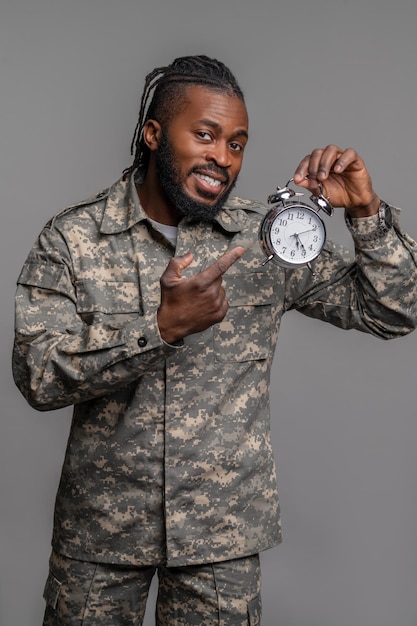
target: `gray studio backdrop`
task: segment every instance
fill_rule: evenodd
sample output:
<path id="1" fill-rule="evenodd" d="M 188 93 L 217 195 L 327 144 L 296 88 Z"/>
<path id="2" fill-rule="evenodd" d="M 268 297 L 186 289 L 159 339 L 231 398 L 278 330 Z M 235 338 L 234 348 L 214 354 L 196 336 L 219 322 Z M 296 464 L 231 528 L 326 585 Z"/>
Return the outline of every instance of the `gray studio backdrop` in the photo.
<path id="1" fill-rule="evenodd" d="M 15 281 L 28 251 L 44 223 L 57 211 L 111 184 L 130 162 L 129 147 L 137 117 L 139 99 L 146 73 L 182 54 L 204 53 L 222 59 L 233 69 L 245 90 L 250 116 L 251 137 L 238 190 L 241 195 L 263 200 L 290 177 L 299 160 L 313 148 L 332 143 L 355 147 L 366 160 L 379 195 L 403 208 L 402 224 L 417 238 L 416 188 L 417 136 L 417 3 L 413 0 L 214 0 L 202 2 L 191 0 L 2 0 L 0 12 L 1 281 L 0 594 L 0 626 L 40 626 L 43 612 L 42 592 L 47 570 L 54 498 L 70 422 L 71 408 L 40 414 L 29 408 L 14 387 L 10 371 Z M 347 333 L 292 312 L 285 317 L 272 376 L 272 426 L 283 514 L 284 543 L 263 556 L 264 626 L 415 626 L 417 622 L 417 505 L 416 334 L 388 343 L 351 331 Z M 350 245 L 340 212 L 327 222 L 332 237 Z M 151 601 L 147 614 L 147 626 L 153 625 Z"/>

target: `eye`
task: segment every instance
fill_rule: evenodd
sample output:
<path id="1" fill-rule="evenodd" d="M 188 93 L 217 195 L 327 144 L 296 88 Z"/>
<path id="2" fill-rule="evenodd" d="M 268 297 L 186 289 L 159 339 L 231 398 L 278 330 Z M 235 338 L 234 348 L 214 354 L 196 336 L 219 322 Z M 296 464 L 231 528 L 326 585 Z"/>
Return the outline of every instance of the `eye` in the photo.
<path id="1" fill-rule="evenodd" d="M 199 131 L 195 134 L 197 134 L 197 136 L 204 140 L 209 141 L 212 139 L 211 134 L 207 131 Z"/>
<path id="2" fill-rule="evenodd" d="M 233 151 L 238 151 L 236 152 L 242 151 L 244 150 L 244 146 L 237 142 L 232 142 L 231 141 L 230 146 Z"/>

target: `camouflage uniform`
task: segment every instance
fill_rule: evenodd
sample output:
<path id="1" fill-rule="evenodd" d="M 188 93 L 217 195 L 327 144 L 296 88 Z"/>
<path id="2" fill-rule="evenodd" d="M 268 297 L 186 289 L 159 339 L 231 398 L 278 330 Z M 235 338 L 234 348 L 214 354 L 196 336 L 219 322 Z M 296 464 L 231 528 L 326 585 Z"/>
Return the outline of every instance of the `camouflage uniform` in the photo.
<path id="1" fill-rule="evenodd" d="M 73 559 L 130 566 L 150 566 L 162 563 L 170 567 L 211 563 L 252 555 L 281 542 L 278 496 L 269 425 L 269 376 L 282 314 L 291 308 L 343 328 L 354 328 L 387 339 L 412 331 L 416 325 L 417 245 L 398 227 L 398 211 L 394 209 L 394 225 L 385 235 L 377 231 L 377 217 L 353 219 L 350 226 L 356 248 L 356 261 L 346 250 L 329 242 L 315 264 L 315 275 L 306 268 L 285 271 L 272 263 L 262 266 L 264 258 L 258 243 L 259 226 L 266 209 L 263 205 L 236 197 L 229 200 L 212 226 L 184 219 L 179 225 L 176 250 L 150 222 L 141 207 L 133 179 L 126 180 L 58 214 L 46 225 L 29 255 L 18 280 L 16 303 L 16 336 L 13 361 L 15 381 L 30 404 L 39 411 L 74 405 L 73 419 L 56 502 L 53 549 Z M 172 256 L 192 252 L 195 258 L 183 275 L 195 275 L 236 244 L 247 250 L 223 277 L 230 308 L 224 320 L 203 332 L 186 337 L 181 347 L 170 347 L 162 341 L 155 317 L 160 300 L 160 278 Z"/>
<path id="2" fill-rule="evenodd" d="M 261 617 L 260 576 L 259 555 L 215 563 L 169 568 L 162 565 L 141 567 L 123 566 L 73 560 L 53 552 L 50 561 L 50 572 L 45 588 L 46 605 L 44 626 L 139 626 L 143 620 L 149 588 L 156 569 L 158 574 L 158 601 L 156 607 L 156 625 L 162 626 L 259 626 Z"/>

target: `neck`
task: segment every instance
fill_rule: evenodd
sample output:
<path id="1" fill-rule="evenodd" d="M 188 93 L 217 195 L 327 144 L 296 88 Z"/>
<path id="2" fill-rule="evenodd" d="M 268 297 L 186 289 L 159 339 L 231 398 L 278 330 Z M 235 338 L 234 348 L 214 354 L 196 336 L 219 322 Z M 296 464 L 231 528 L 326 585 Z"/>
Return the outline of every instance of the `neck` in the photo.
<path id="1" fill-rule="evenodd" d="M 173 226 L 177 226 L 180 220 L 180 216 L 178 212 L 166 196 L 159 183 L 155 170 L 150 165 L 142 183 L 136 187 L 142 207 L 149 217 L 149 218 L 162 224 Z"/>

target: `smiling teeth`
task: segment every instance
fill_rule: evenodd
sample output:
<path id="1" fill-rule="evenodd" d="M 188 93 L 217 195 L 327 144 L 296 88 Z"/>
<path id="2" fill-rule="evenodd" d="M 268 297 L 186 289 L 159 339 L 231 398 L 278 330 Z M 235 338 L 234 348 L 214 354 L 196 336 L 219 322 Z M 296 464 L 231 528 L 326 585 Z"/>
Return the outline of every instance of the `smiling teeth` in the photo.
<path id="1" fill-rule="evenodd" d="M 211 177 L 206 175 L 198 174 L 197 175 L 198 177 L 207 182 L 210 186 L 215 187 L 216 187 L 220 186 L 221 182 L 218 180 L 214 179 Z"/>

